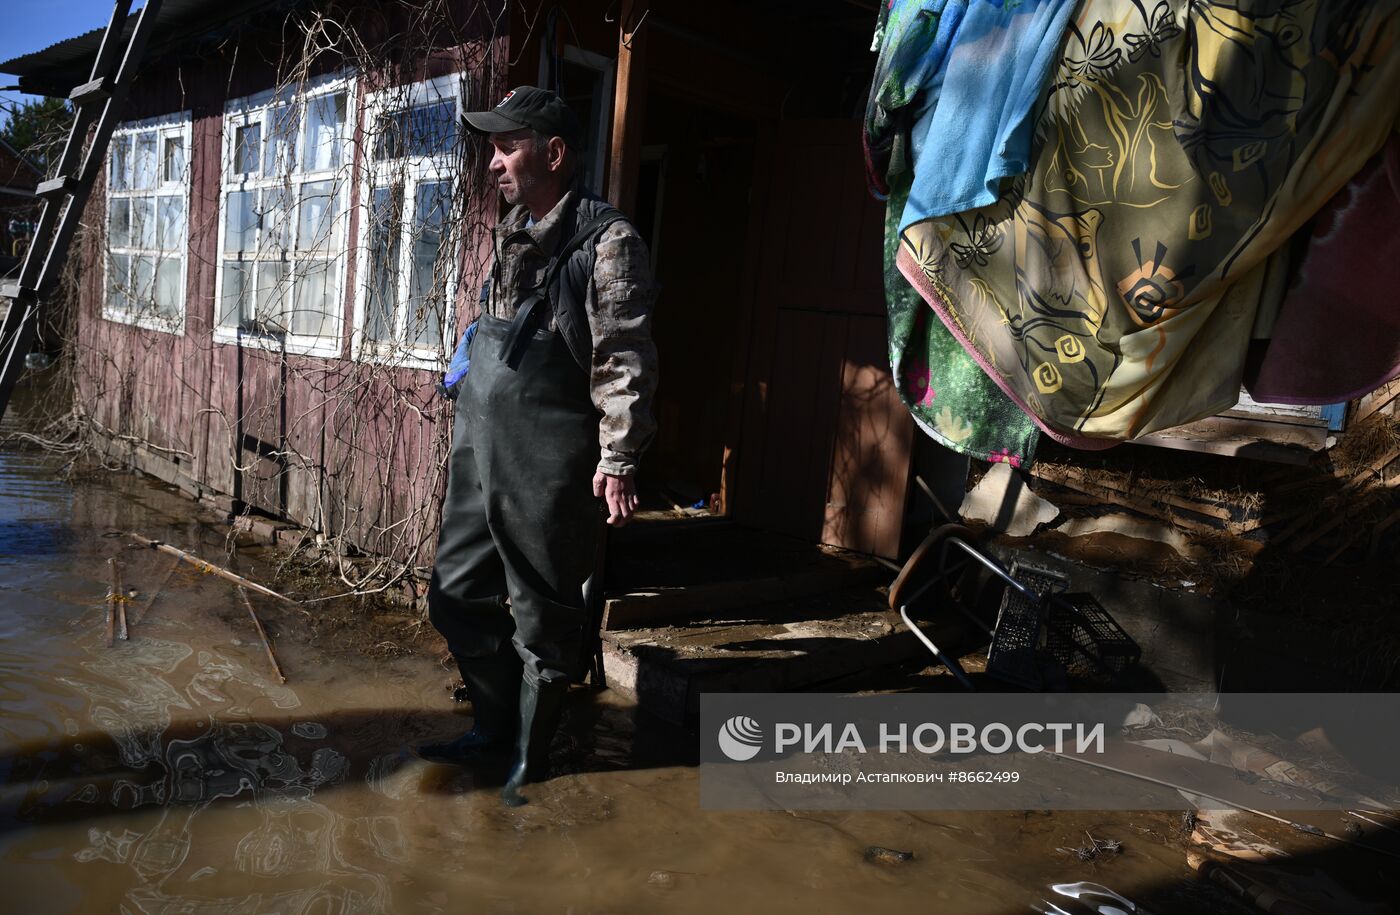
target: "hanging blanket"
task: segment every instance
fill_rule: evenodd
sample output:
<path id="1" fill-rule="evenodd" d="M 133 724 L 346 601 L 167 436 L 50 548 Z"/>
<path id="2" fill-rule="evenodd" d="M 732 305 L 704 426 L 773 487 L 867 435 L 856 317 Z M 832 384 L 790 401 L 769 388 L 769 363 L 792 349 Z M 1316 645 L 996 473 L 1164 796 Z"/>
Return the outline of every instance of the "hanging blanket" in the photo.
<path id="1" fill-rule="evenodd" d="M 1245 378 L 1252 397 L 1259 401 L 1300 404 L 1326 404 L 1346 401 L 1370 392 L 1400 375 L 1400 312 L 1394 296 L 1400 287 L 1400 136 L 1392 136 L 1382 153 L 1370 161 L 1316 217 L 1294 282 L 1289 288 L 1259 364 Z"/>
<path id="2" fill-rule="evenodd" d="M 923 167 L 916 170 L 900 223 L 901 228 L 916 220 L 994 203 L 1001 179 L 1026 171 L 1032 143 L 1031 111 L 1054 65 L 1075 0 L 892 0 L 881 15 L 880 53 L 867 114 L 865 134 L 867 157 L 876 190 L 883 193 L 888 156 L 897 134 L 905 133 Z"/>
<path id="3" fill-rule="evenodd" d="M 920 428 L 938 444 L 979 459 L 1029 468 L 1038 435 L 1035 425 L 988 377 L 939 322 L 918 292 L 910 284 L 897 267 L 898 223 L 908 195 L 909 175 L 894 178 L 888 200 L 885 233 L 885 281 L 891 364 L 899 395 Z"/>
<path id="4" fill-rule="evenodd" d="M 1285 264 L 1272 254 L 1360 169 L 1394 131 L 1400 102 L 1399 0 L 1239 0 L 1217 3 L 1182 0 L 1083 0 L 1074 14 L 1036 126 L 1038 138 L 1027 175 L 1007 181 L 1000 199 L 991 206 L 918 222 L 902 233 L 898 267 L 993 380 L 1056 437 L 1082 447 L 1128 439 L 1218 413 L 1236 403 L 1247 348 L 1259 304 L 1283 295 Z"/>

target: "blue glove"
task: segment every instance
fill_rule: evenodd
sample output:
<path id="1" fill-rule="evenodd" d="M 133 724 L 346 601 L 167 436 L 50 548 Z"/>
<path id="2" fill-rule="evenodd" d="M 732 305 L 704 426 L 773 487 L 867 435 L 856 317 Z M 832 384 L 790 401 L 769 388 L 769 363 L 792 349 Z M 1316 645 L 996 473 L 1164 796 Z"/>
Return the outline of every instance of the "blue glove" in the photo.
<path id="1" fill-rule="evenodd" d="M 468 327 L 464 333 L 456 349 L 441 383 L 440 388 L 442 395 L 451 399 L 455 399 L 460 380 L 467 374 L 470 365 L 469 352 L 470 344 L 476 333 L 478 325 L 474 320 Z"/>

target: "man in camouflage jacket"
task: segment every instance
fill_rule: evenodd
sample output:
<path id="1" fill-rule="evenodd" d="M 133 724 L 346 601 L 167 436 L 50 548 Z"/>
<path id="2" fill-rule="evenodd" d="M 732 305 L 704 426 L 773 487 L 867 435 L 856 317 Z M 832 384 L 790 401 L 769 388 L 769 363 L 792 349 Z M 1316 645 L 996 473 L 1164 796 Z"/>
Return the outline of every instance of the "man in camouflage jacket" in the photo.
<path id="1" fill-rule="evenodd" d="M 634 478 L 639 458 L 656 431 L 651 406 L 657 378 L 657 357 L 650 331 L 650 318 L 655 292 L 647 246 L 631 223 L 621 219 L 604 229 L 596 244 L 592 282 L 587 285 L 585 307 L 590 327 L 593 356 L 590 383 L 592 402 L 601 414 L 597 474 L 616 478 L 626 497 L 608 498 L 609 522 L 617 526 L 629 519 L 636 506 Z M 530 211 L 523 205 L 513 208 L 495 230 L 496 269 L 483 312 L 509 322 L 516 316 L 516 306 L 525 293 L 540 286 L 551 253 L 560 245 L 567 230 L 562 224 L 579 189 L 571 189 L 543 219 L 528 226 Z M 549 330 L 557 331 L 553 315 L 549 317 Z M 530 236 L 528 243 L 518 236 L 522 230 Z M 606 483 L 595 480 L 595 488 Z"/>
<path id="2" fill-rule="evenodd" d="M 495 256 L 489 288 L 470 348 L 470 368 L 458 387 L 448 488 L 429 598 L 430 620 L 449 642 L 473 705 L 474 728 L 454 741 L 419 748 L 425 758 L 472 765 L 509 754 L 513 767 L 502 796 L 509 805 L 524 803 L 520 786 L 547 776 L 549 743 L 558 724 L 565 694 L 582 661 L 588 617 L 581 590 L 592 569 L 604 523 L 624 525 L 636 509 L 635 472 L 655 431 L 651 405 L 658 371 L 649 322 L 654 290 L 647 249 L 635 228 L 614 209 L 578 187 L 575 152 L 583 135 L 576 118 L 554 93 L 524 86 L 509 93 L 493 111 L 466 114 L 471 129 L 489 135 L 493 150 L 490 171 L 507 203 L 515 206 L 493 232 Z"/>

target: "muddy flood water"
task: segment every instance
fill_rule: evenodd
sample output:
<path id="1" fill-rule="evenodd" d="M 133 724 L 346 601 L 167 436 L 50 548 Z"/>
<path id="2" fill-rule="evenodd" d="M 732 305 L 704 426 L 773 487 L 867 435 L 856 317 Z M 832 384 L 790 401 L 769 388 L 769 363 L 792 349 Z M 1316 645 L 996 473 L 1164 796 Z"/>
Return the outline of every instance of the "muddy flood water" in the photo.
<path id="1" fill-rule="evenodd" d="M 154 913 L 549 912 L 826 912 L 1073 913 L 1254 911 L 1194 877 L 1187 865 L 1178 813 L 717 812 L 699 809 L 694 735 L 648 721 L 606 693 L 578 692 L 555 755 L 566 773 L 530 791 L 531 805 L 513 811 L 500 805 L 494 780 L 416 759 L 407 747 L 464 731 L 470 720 L 450 703 L 436 647 L 402 650 L 392 635 L 374 652 L 377 624 L 365 614 L 364 632 L 316 625 L 331 603 L 287 607 L 254 598 L 289 682 L 278 684 L 245 608 L 232 585 L 133 544 L 122 532 L 134 531 L 182 546 L 264 582 L 273 579 L 275 557 L 255 551 L 226 552 L 227 521 L 175 493 L 131 474 L 95 475 L 73 484 L 56 478 L 53 458 L 9 449 L 0 460 L 0 912 Z M 119 557 L 129 590 L 130 639 L 106 646 L 105 603 L 110 557 Z M 1110 858 L 1083 862 L 1066 850 L 1085 845 L 1085 834 L 1122 845 Z M 911 852 L 909 861 L 866 853 L 872 846 Z M 144 617 L 146 597 L 175 568 Z"/>

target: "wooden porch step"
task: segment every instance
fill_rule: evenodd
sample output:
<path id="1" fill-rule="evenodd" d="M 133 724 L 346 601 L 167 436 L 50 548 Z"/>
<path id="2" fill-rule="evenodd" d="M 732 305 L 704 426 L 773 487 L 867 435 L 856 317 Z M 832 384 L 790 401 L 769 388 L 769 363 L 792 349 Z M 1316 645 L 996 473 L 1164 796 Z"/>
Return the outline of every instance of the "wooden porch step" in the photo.
<path id="1" fill-rule="evenodd" d="M 846 590 L 812 599 L 772 604 L 755 608 L 742 619 L 604 633 L 604 666 L 609 687 L 635 700 L 644 711 L 681 724 L 698 716 L 700 695 L 707 692 L 764 692 L 800 690 L 918 657 L 924 649 L 887 606 L 884 590 L 874 588 Z"/>
<path id="2" fill-rule="evenodd" d="M 777 576 L 721 581 L 710 584 L 632 591 L 608 598 L 605 603 L 603 627 L 606 631 L 673 625 L 725 615 L 739 609 L 781 600 L 807 597 L 860 586 L 887 582 L 894 574 L 872 560 L 834 560 L 799 571 Z"/>

